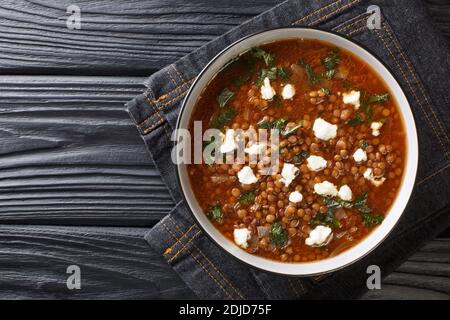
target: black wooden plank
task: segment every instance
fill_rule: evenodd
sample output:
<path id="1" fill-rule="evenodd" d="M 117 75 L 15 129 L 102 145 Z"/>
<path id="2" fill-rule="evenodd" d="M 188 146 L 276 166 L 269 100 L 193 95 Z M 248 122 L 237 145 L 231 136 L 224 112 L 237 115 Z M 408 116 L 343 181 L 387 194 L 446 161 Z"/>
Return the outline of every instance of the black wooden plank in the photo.
<path id="1" fill-rule="evenodd" d="M 93 0 L 76 2 L 81 11 L 81 30 L 69 30 L 66 25 L 67 7 L 75 3 L 70 0 L 57 1 L 49 0 L 34 1 L 18 0 L 1 0 L 0 5 L 0 73 L 5 74 L 45 74 L 134 75 L 147 75 L 176 60 L 248 19 L 278 4 L 281 0 L 239 0 L 217 1 L 204 0 L 196 1 L 164 0 L 130 1 L 113 0 L 109 1 Z"/>
<path id="2" fill-rule="evenodd" d="M 143 78 L 87 77 L 3 76 L 0 80 L 0 223 L 12 223 L 133 226 L 152 225 L 168 212 L 173 205 L 168 193 L 152 163 L 142 141 L 124 108 L 125 103 L 143 90 Z"/>
<path id="3" fill-rule="evenodd" d="M 152 251 L 143 238 L 147 228 L 81 227 L 0 225 L 0 299 L 12 298 L 67 299 L 73 298 L 82 299 L 98 298 L 107 299 L 193 298 L 193 294 L 166 263 L 160 254 Z M 439 263 L 439 268 L 433 268 L 433 264 L 427 261 L 421 263 L 415 261 L 413 269 L 409 261 L 386 278 L 382 285 L 382 289 L 368 292 L 363 299 L 407 298 L 422 299 L 426 298 L 439 299 L 450 299 L 450 287 L 449 264 Z M 66 284 L 67 275 L 66 270 L 69 265 L 78 265 L 81 270 L 81 290 L 68 290 Z M 426 246 L 409 260 L 414 261 L 414 257 L 424 252 L 429 254 L 450 256 L 450 239 L 431 241 L 431 245 L 437 244 L 438 249 L 429 251 Z"/>
<path id="4" fill-rule="evenodd" d="M 147 229 L 137 228 L 55 227 L 47 226 L 0 226 L 0 299 L 88 299 L 92 298 L 103 299 L 146 299 L 193 298 L 194 294 L 185 285 L 163 259 L 161 255 L 152 252 L 143 238 Z M 81 271 L 81 290 L 69 290 L 66 285 L 67 277 L 66 270 L 69 265 L 78 265 Z"/>
<path id="5" fill-rule="evenodd" d="M 114 0 L 109 1 L 89 0 L 77 3 L 81 11 L 81 30 L 69 30 L 66 25 L 66 8 L 74 2 L 70 0 L 57 1 L 49 0 L 32 1 L 20 0 L 1 0 L 0 5 L 0 74 L 48 74 L 81 75 L 147 75 L 174 61 L 234 27 L 281 2 L 281 0 L 235 0 L 221 1 L 199 0 L 195 1 L 163 0 L 128 1 Z M 447 1 L 439 0 L 426 0 L 429 11 L 439 29 L 443 31 L 445 36 L 450 40 L 450 9 Z"/>

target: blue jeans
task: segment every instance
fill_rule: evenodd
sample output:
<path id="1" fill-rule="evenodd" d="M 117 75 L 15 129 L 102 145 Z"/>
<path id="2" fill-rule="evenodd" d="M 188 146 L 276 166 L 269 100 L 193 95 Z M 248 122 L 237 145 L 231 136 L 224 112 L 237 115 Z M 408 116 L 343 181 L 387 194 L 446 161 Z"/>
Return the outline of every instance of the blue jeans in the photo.
<path id="1" fill-rule="evenodd" d="M 327 0 L 323 1 L 287 1 L 234 29 L 153 75 L 146 82 L 147 90 L 127 104 L 127 108 L 137 127 L 176 204 L 171 213 L 149 231 L 146 238 L 150 246 L 165 257 L 167 261 L 199 298 L 212 299 L 233 299 L 356 298 L 366 291 L 367 266 L 375 264 L 381 267 L 382 276 L 386 276 L 424 243 L 449 226 L 449 150 L 448 127 L 450 54 L 444 39 L 434 30 L 420 1 L 392 0 L 369 1 L 355 0 Z M 402 218 L 388 238 L 375 250 L 359 261 L 339 271 L 319 277 L 298 278 L 275 275 L 254 269 L 233 259 L 208 239 L 193 220 L 177 186 L 175 167 L 170 158 L 171 145 L 170 136 L 174 128 L 180 106 L 185 95 L 196 76 L 212 57 L 228 45 L 246 35 L 269 28 L 291 26 L 309 26 L 338 32 L 365 46 L 389 66 L 403 87 L 408 98 L 418 127 L 420 156 L 418 175 L 412 197 Z M 368 5 L 377 5 L 382 9 L 381 28 L 372 30 L 367 27 L 367 9 Z"/>

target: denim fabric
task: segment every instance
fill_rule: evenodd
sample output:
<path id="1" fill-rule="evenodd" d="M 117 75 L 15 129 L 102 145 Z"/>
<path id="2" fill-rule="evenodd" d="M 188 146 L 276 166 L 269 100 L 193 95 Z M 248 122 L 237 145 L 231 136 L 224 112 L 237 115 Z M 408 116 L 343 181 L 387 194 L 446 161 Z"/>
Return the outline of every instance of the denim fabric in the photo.
<path id="1" fill-rule="evenodd" d="M 448 73 L 450 69 L 450 56 L 445 41 L 434 29 L 420 1 L 392 0 L 369 1 L 357 0 L 329 0 L 325 1 L 287 1 L 236 28 L 151 76 L 146 83 L 147 91 L 128 103 L 127 108 L 164 179 L 176 204 L 171 213 L 149 231 L 146 238 L 150 246 L 165 257 L 167 261 L 199 298 L 214 299 L 260 299 L 327 298 L 356 298 L 366 290 L 367 266 L 375 264 L 381 267 L 383 277 L 391 272 L 421 245 L 449 225 L 449 155 L 448 122 L 449 94 Z M 171 133 L 174 128 L 182 100 L 196 76 L 212 57 L 229 44 L 246 35 L 269 28 L 289 25 L 310 26 L 338 32 L 364 45 L 389 66 L 398 79 L 408 97 L 418 127 L 420 156 L 418 175 L 412 197 L 402 218 L 388 238 L 376 249 L 366 257 L 346 268 L 320 277 L 302 278 L 279 276 L 256 270 L 232 258 L 208 239 L 193 220 L 177 186 L 175 168 L 170 159 Z M 382 13 L 381 29 L 367 29 L 367 7 L 373 4 L 380 6 Z"/>

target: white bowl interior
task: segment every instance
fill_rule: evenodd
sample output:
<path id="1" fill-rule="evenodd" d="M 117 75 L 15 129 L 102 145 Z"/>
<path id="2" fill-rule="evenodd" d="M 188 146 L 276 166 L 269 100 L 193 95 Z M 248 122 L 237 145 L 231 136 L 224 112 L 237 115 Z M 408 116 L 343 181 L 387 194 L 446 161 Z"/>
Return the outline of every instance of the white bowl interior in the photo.
<path id="1" fill-rule="evenodd" d="M 224 249 L 243 262 L 267 271 L 290 275 L 312 275 L 324 273 L 339 269 L 356 261 L 374 249 L 391 231 L 404 211 L 412 191 L 416 175 L 418 160 L 418 146 L 416 129 L 414 119 L 408 101 L 399 85 L 388 69 L 371 54 L 360 46 L 340 36 L 327 32 L 314 29 L 298 28 L 282 28 L 267 31 L 251 36 L 232 45 L 217 55 L 203 71 L 192 87 L 186 99 L 183 111 L 179 121 L 179 128 L 188 128 L 192 111 L 199 96 L 210 81 L 227 62 L 253 47 L 276 41 L 295 38 L 314 39 L 327 42 L 351 52 L 371 66 L 385 82 L 390 90 L 400 109 L 406 131 L 406 137 L 407 153 L 403 178 L 399 192 L 395 200 L 381 225 L 374 230 L 364 239 L 349 249 L 336 256 L 322 260 L 304 263 L 284 263 L 271 260 L 250 254 L 236 246 L 216 229 L 202 211 L 192 191 L 185 164 L 178 165 L 178 171 L 181 187 L 189 206 L 202 228 Z"/>

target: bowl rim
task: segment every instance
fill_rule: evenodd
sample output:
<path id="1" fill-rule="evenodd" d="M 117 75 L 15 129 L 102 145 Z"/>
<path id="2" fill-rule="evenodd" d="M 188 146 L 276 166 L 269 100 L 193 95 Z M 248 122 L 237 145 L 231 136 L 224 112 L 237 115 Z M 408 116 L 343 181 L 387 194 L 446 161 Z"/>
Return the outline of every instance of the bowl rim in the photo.
<path id="1" fill-rule="evenodd" d="M 415 148 L 412 155 L 415 159 L 409 159 L 411 147 L 407 143 L 409 138 L 406 134 L 406 149 L 407 161 L 405 161 L 405 170 L 409 160 L 414 161 L 412 169 L 413 176 L 409 187 L 407 191 L 408 198 L 404 203 L 402 211 L 387 233 L 368 250 L 346 263 L 324 271 L 311 272 L 307 273 L 292 273 L 280 272 L 262 267 L 258 265 L 246 261 L 237 256 L 222 246 L 206 229 L 198 218 L 191 207 L 187 198 L 181 181 L 180 172 L 182 166 L 186 166 L 186 164 L 176 164 L 176 178 L 178 186 L 181 191 L 182 200 L 186 203 L 189 212 L 193 217 L 195 222 L 209 239 L 223 251 L 237 261 L 253 268 L 273 274 L 291 277 L 306 277 L 329 274 L 347 267 L 355 263 L 365 257 L 382 244 L 395 228 L 403 215 L 410 201 L 413 190 L 416 184 L 419 159 L 419 149 L 417 128 L 411 106 L 410 99 L 405 93 L 404 89 L 398 78 L 387 64 L 378 58 L 375 53 L 364 45 L 355 40 L 331 30 L 325 30 L 313 27 L 303 26 L 290 26 L 286 27 L 277 27 L 269 28 L 249 34 L 235 41 L 228 45 L 214 56 L 203 68 L 195 78 L 182 102 L 175 126 L 175 130 L 180 129 L 181 123 L 187 104 L 194 89 L 200 80 L 213 64 L 226 52 L 238 44 L 250 38 L 266 33 L 278 30 L 296 29 L 297 30 L 309 30 L 315 32 L 323 33 L 342 38 L 359 47 L 384 67 L 390 76 L 394 79 L 407 103 L 411 113 L 412 122 L 407 125 L 412 125 L 411 132 L 412 130 Z M 304 265 L 310 262 L 300 263 L 287 263 L 256 256 L 262 259 L 267 260 L 283 265 Z M 401 117 L 406 130 L 407 126 L 402 109 L 400 111 Z M 266 43 L 271 43 L 284 40 L 293 39 L 287 37 L 272 41 Z M 405 182 L 406 175 L 406 171 L 402 175 L 401 185 Z M 371 236 L 372 232 L 358 242 L 357 244 Z M 327 259 L 312 261 L 312 263 L 327 260 Z M 344 49 L 354 54 L 351 49 L 345 48 Z M 369 64 L 372 69 L 378 73 L 373 66 Z M 318 40 L 324 42 L 331 42 L 324 40 Z M 228 64 L 228 59 L 224 64 Z M 389 85 L 390 91 L 393 91 Z M 249 255 L 255 255 L 245 252 Z M 404 187 L 403 185 L 398 192 Z"/>

